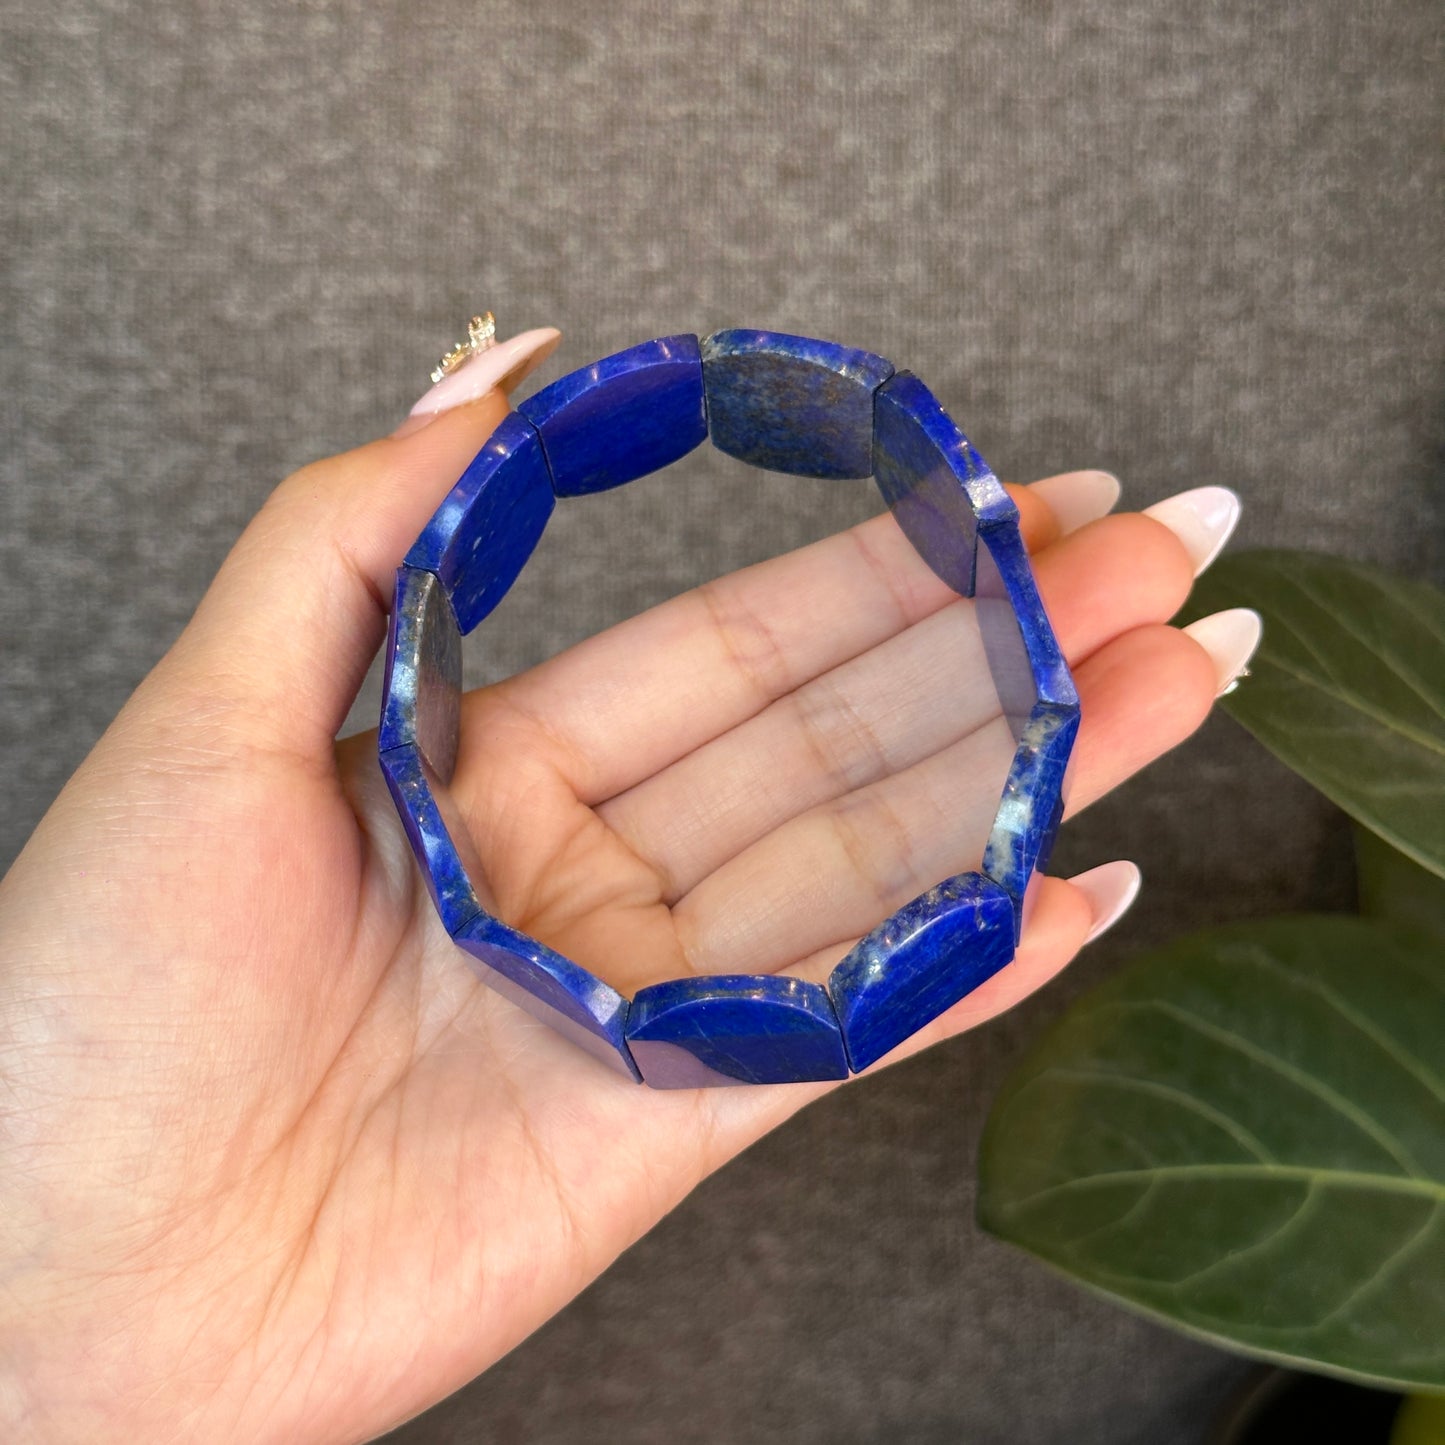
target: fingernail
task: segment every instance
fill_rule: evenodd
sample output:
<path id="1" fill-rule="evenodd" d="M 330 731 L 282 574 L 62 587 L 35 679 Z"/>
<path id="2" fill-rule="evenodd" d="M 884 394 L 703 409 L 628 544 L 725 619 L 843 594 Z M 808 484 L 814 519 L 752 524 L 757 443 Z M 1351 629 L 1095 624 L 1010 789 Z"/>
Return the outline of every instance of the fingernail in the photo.
<path id="1" fill-rule="evenodd" d="M 1234 530 L 1240 516 L 1240 500 L 1231 489 L 1220 486 L 1205 486 L 1178 494 L 1144 509 L 1144 513 L 1165 525 L 1180 539 L 1194 566 L 1194 575 L 1198 576 L 1211 564 Z"/>
<path id="2" fill-rule="evenodd" d="M 1129 860 L 1117 860 L 1099 866 L 1067 880 L 1085 895 L 1091 907 L 1093 921 L 1084 943 L 1092 942 L 1114 925 L 1132 905 L 1140 889 L 1142 877 L 1138 866 Z"/>
<path id="3" fill-rule="evenodd" d="M 1066 535 L 1108 514 L 1119 500 L 1122 484 L 1109 472 L 1089 470 L 1048 478 L 1032 484 L 1030 490 L 1043 498 L 1053 513 L 1062 533 Z"/>
<path id="4" fill-rule="evenodd" d="M 551 354 L 560 340 L 561 333 L 554 328 L 540 328 L 525 332 L 478 353 L 424 394 L 412 409 L 408 417 L 392 434 L 395 439 L 412 434 L 444 412 L 478 399 L 499 386 L 508 392 Z"/>
<path id="5" fill-rule="evenodd" d="M 1203 647 L 1215 664 L 1217 681 L 1216 696 L 1233 691 L 1240 677 L 1247 675 L 1247 664 L 1257 649 L 1262 635 L 1262 619 L 1258 613 L 1249 608 L 1236 608 L 1213 614 L 1187 625 L 1183 631 Z"/>

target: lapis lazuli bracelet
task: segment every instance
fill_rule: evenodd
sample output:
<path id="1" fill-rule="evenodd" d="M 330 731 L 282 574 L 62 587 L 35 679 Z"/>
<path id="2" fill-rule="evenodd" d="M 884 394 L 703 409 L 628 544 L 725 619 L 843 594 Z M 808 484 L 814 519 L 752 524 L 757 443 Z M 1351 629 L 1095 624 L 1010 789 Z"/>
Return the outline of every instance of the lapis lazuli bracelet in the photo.
<path id="1" fill-rule="evenodd" d="M 726 330 L 707 337 L 672 335 L 635 346 L 558 379 L 507 416 L 450 492 L 398 569 L 388 643 L 379 747 L 382 768 L 443 925 L 481 978 L 516 1004 L 631 1079 L 661 1088 L 839 1079 L 864 1069 L 1011 961 L 1019 938 L 1025 885 L 1045 865 L 1062 815 L 1064 774 L 1079 722 L 1078 696 L 1039 597 L 1011 498 L 924 383 L 874 354 L 819 340 L 757 330 Z M 765 469 L 819 478 L 874 478 L 902 530 L 932 570 L 960 595 L 973 596 L 993 682 L 1017 747 L 979 871 L 952 876 L 909 903 L 861 940 L 834 969 L 826 985 L 780 975 L 696 976 L 645 987 L 630 1001 L 592 973 L 485 911 L 472 881 L 481 875 L 467 830 L 448 797 L 459 744 L 461 638 L 490 613 L 522 571 L 558 499 L 606 490 L 661 469 L 709 438 L 725 453 Z"/>

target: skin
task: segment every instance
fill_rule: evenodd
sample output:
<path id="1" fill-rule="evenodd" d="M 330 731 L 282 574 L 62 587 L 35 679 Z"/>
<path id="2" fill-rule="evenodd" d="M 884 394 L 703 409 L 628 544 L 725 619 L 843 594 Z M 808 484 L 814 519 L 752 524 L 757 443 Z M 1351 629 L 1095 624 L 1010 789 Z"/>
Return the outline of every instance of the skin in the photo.
<path id="1" fill-rule="evenodd" d="M 13 1440 L 351 1441 L 375 1436 L 450 1392 L 520 1342 L 718 1166 L 833 1085 L 652 1092 L 618 1078 L 475 982 L 435 918 L 376 767 L 374 734 L 333 742 L 383 633 L 392 567 L 508 405 L 500 392 L 395 439 L 309 465 L 284 482 L 241 537 L 189 625 L 71 779 L 0 887 L 0 1414 Z M 466 701 L 456 791 L 501 915 L 628 990 L 689 972 L 796 970 L 819 979 L 861 932 L 944 875 L 976 866 L 1008 755 L 968 604 L 931 577 L 888 516 L 683 596 Z M 1071 808 L 1083 807 L 1194 730 L 1215 690 L 1214 664 L 1190 638 L 1165 625 L 1187 594 L 1192 568 L 1177 538 L 1147 517 L 1114 515 L 1063 538 L 1043 499 L 1016 488 L 1045 602 L 1075 670 L 1084 709 Z M 1005 1010 L 1064 968 L 1089 931 L 1090 905 L 1067 881 L 1038 879 L 1018 959 L 898 1052 L 908 1053 Z M 929 654 L 962 660 L 944 677 Z"/>

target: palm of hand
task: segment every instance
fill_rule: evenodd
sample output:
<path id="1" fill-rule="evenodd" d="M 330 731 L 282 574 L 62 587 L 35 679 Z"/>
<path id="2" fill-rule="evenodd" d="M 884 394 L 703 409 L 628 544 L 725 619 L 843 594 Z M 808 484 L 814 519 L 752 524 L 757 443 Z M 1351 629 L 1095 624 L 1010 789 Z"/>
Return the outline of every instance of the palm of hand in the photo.
<path id="1" fill-rule="evenodd" d="M 162 1421 L 204 1438 L 357 1439 L 405 1418 L 496 1359 L 576 1292 L 708 1172 L 829 1085 L 657 1094 L 615 1077 L 475 982 L 431 913 L 375 765 L 374 737 L 283 746 L 263 700 L 238 714 L 177 685 L 209 655 L 181 641 L 81 770 L 0 893 L 0 920 L 16 943 L 0 1016 L 14 1039 L 6 1129 L 20 1179 L 13 1219 L 33 1267 L 11 1280 L 14 1299 L 45 1280 L 45 1306 L 90 1370 L 69 1407 L 73 1432 Z M 969 610 L 926 574 L 887 518 L 662 607 L 466 703 L 457 790 L 502 914 L 624 989 L 687 973 L 794 968 L 820 978 L 859 932 L 943 875 L 976 866 L 1007 758 Z M 1213 673 L 1195 645 L 1161 625 L 1187 589 L 1188 565 L 1172 536 L 1151 522 L 1118 517 L 1040 554 L 1041 586 L 1078 672 L 1085 706 L 1074 806 L 1088 802 L 1188 732 L 1206 709 Z M 919 1045 L 1005 1009 L 1064 965 L 1084 939 L 1088 909 L 1067 883 L 1044 882 L 1017 962 L 927 1030 Z M 27 1364 L 40 1380 L 57 1365 L 38 1345 Z M 376 572 L 398 548 L 380 539 Z"/>

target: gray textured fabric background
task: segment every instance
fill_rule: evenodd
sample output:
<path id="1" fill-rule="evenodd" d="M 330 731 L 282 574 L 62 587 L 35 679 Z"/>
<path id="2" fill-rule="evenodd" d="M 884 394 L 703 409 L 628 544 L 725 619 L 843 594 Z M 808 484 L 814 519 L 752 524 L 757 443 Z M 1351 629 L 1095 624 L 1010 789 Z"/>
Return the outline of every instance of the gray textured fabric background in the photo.
<path id="1" fill-rule="evenodd" d="M 1231 484 L 1246 500 L 1238 544 L 1298 544 L 1438 572 L 1442 521 L 1442 35 L 1439 0 L 1303 3 L 1095 0 L 1061 4 L 635 1 L 599 5 L 331 0 L 0 1 L 0 101 L 3 105 L 0 607 L 6 620 L 0 722 L 10 781 L 0 833 L 2 867 L 138 679 L 173 639 L 238 530 L 288 469 L 393 427 L 470 311 L 489 304 L 506 330 L 558 324 L 565 350 L 537 380 L 655 334 L 758 324 L 867 345 L 924 375 L 999 470 L 1018 480 L 1087 464 L 1116 470 L 1135 506 L 1203 481 Z M 1195 1442 L 1241 1365 L 1086 1296 L 981 1234 L 972 1222 L 974 1149 L 991 1094 L 1037 1029 L 1132 950 L 1210 920 L 1349 902 L 1348 841 L 1334 816 L 1221 718 L 1179 753 L 1071 826 L 1057 861 L 1068 872 L 1121 855 L 1144 862 L 1147 886 L 1131 918 L 1041 997 L 991 1026 L 817 1106 L 713 1179 L 576 1303 L 482 1379 L 393 1436 L 398 1442 L 1069 1442 Z M 700 579 L 825 534 L 877 508 L 868 487 L 759 476 L 705 450 L 665 477 L 560 510 L 529 573 L 467 655 L 470 681 L 504 674 Z M 374 685 L 353 716 L 372 724 Z"/>

